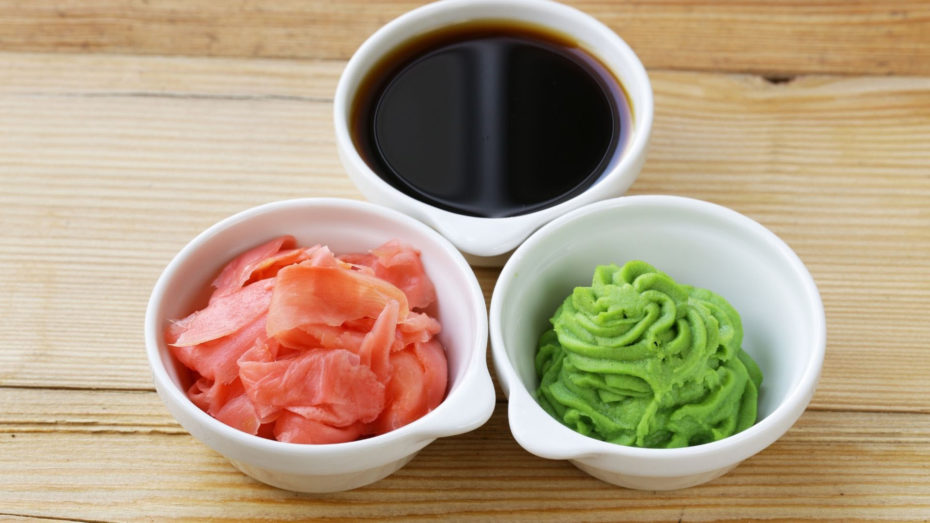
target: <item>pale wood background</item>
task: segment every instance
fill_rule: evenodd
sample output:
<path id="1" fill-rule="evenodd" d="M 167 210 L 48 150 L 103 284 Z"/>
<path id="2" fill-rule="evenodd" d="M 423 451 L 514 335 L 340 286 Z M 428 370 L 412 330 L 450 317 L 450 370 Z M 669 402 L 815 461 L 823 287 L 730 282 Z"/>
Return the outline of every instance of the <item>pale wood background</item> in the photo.
<path id="1" fill-rule="evenodd" d="M 390 478 L 357 491 L 321 496 L 300 495 L 266 487 L 241 474 L 177 425 L 155 395 L 143 351 L 142 321 L 148 293 L 165 264 L 194 234 L 229 214 L 259 203 L 300 196 L 360 197 L 337 162 L 331 123 L 331 97 L 345 61 L 360 42 L 380 25 L 420 2 L 279 0 L 224 2 L 194 0 L 0 1 L 0 518 L 113 521 L 164 519 L 359 519 L 554 520 L 861 519 L 930 520 L 930 2 L 818 0 L 808 1 L 589 0 L 569 2 L 605 21 L 632 45 L 648 67 L 656 95 L 655 131 L 648 163 L 630 192 L 679 194 L 710 200 L 751 216 L 784 238 L 807 264 L 820 288 L 827 313 L 828 345 L 823 377 L 809 410 L 781 440 L 717 481 L 677 492 L 640 492 L 608 486 L 564 463 L 539 459 L 523 451 L 509 435 L 502 396 L 491 422 L 470 434 L 438 441 Z M 479 268 L 478 276 L 488 298 L 498 271 Z"/>

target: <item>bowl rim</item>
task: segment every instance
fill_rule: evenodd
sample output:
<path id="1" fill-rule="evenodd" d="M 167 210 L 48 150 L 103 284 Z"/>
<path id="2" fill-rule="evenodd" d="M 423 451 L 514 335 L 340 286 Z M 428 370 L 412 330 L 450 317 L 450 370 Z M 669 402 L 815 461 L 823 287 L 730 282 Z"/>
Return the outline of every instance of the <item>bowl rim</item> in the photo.
<path id="1" fill-rule="evenodd" d="M 689 474 L 740 461 L 758 452 L 776 440 L 794 424 L 808 404 L 819 380 L 826 348 L 826 323 L 822 301 L 815 282 L 799 257 L 783 240 L 758 222 L 734 210 L 715 203 L 688 197 L 671 195 L 631 195 L 604 200 L 573 211 L 543 226 L 529 237 L 512 255 L 501 271 L 491 298 L 489 325 L 493 358 L 498 377 L 509 398 L 514 394 L 510 387 L 519 388 L 518 399 L 522 408 L 534 409 L 532 414 L 509 415 L 512 431 L 514 419 L 523 415 L 544 416 L 555 422 L 549 426 L 578 447 L 574 450 L 569 448 L 553 449 L 552 458 L 585 460 L 594 457 L 618 457 L 630 459 L 640 463 L 657 461 L 682 464 Z M 580 434 L 554 419 L 540 407 L 517 375 L 507 354 L 502 332 L 502 296 L 509 291 L 513 276 L 525 258 L 545 236 L 576 221 L 597 213 L 607 213 L 619 208 L 658 207 L 674 207 L 723 218 L 736 227 L 748 230 L 775 249 L 803 286 L 805 293 L 802 299 L 813 313 L 810 352 L 797 382 L 768 416 L 741 432 L 713 442 L 686 447 L 667 449 L 644 448 L 614 444 Z M 682 471 L 651 470 L 647 476 L 679 476 Z M 710 456 L 727 456 L 711 465 L 705 460 Z M 525 405 L 527 396 L 534 405 Z M 700 464 L 692 460 L 703 460 Z"/>
<path id="2" fill-rule="evenodd" d="M 509 252 L 520 245 L 534 229 L 556 217 L 609 195 L 619 186 L 624 191 L 638 176 L 638 165 L 644 160 L 652 131 L 654 116 L 654 96 L 648 72 L 630 45 L 604 23 L 591 15 L 572 6 L 549 0 L 441 0 L 425 4 L 406 12 L 379 28 L 364 41 L 348 61 L 337 83 L 333 106 L 334 128 L 339 156 L 352 183 L 370 199 L 400 209 L 438 230 L 459 248 L 473 256 L 490 258 Z M 415 26 L 441 13 L 460 10 L 500 8 L 502 4 L 516 9 L 550 13 L 557 17 L 583 23 L 605 40 L 628 68 L 634 85 L 623 84 L 630 104 L 634 131 L 619 158 L 594 184 L 573 197 L 528 213 L 503 217 L 470 216 L 446 210 L 419 200 L 393 187 L 376 173 L 361 156 L 352 139 L 348 122 L 358 83 L 367 73 L 364 62 L 370 56 L 375 57 L 375 63 L 397 46 L 390 42 L 408 26 Z M 634 89 L 642 103 L 633 105 Z M 472 17 L 476 19 L 495 19 L 489 15 Z M 500 19 L 515 18 L 509 15 L 495 17 Z"/>
<path id="3" fill-rule="evenodd" d="M 249 460 L 226 451 L 232 446 L 248 450 L 247 455 L 259 454 L 293 459 L 326 457 L 331 460 L 347 459 L 358 454 L 401 444 L 423 447 L 436 438 L 466 432 L 484 424 L 493 412 L 494 394 L 486 362 L 487 320 L 484 297 L 476 276 L 459 251 L 437 232 L 403 213 L 366 201 L 326 197 L 309 197 L 268 202 L 240 211 L 217 222 L 194 237 L 175 255 L 161 273 L 148 300 L 144 322 L 145 347 L 150 370 L 159 395 L 176 419 L 175 408 L 179 409 L 200 427 L 188 427 L 183 420 L 178 419 L 184 428 L 200 439 L 194 432 L 204 429 L 213 437 L 221 438 L 221 442 L 206 443 L 229 458 Z M 267 439 L 238 430 L 214 418 L 191 402 L 182 389 L 173 382 L 161 357 L 163 324 L 158 320 L 168 284 L 176 277 L 178 268 L 204 244 L 220 233 L 239 224 L 269 213 L 276 213 L 303 208 L 323 209 L 328 207 L 342 211 L 372 215 L 380 219 L 390 220 L 429 238 L 449 257 L 453 264 L 450 268 L 459 271 L 465 278 L 477 322 L 477 330 L 471 353 L 464 361 L 461 379 L 454 390 L 450 388 L 440 406 L 415 421 L 385 434 L 349 442 L 330 444 L 299 444 Z M 483 409 L 481 405 L 466 411 L 473 418 L 455 423 L 436 423 L 444 419 L 435 415 L 452 398 L 453 393 L 486 399 L 489 391 L 491 400 Z M 355 469 L 366 468 L 376 464 L 367 463 Z"/>

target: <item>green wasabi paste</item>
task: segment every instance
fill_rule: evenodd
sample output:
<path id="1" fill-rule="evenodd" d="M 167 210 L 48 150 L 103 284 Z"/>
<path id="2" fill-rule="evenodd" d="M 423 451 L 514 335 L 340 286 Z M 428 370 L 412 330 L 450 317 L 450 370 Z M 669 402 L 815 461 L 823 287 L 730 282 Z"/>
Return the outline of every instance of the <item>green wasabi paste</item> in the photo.
<path id="1" fill-rule="evenodd" d="M 541 335 L 535 362 L 540 384 L 534 397 L 550 415 L 581 434 L 617 444 L 656 448 L 684 447 L 718 440 L 748 428 L 756 422 L 759 387 L 762 381 L 761 369 L 741 347 L 743 333 L 739 313 L 724 299 L 711 291 L 681 284 L 643 261 L 632 261 L 623 266 L 605 265 L 596 268 L 591 287 L 578 287 L 564 300 L 550 320 L 552 327 Z"/>

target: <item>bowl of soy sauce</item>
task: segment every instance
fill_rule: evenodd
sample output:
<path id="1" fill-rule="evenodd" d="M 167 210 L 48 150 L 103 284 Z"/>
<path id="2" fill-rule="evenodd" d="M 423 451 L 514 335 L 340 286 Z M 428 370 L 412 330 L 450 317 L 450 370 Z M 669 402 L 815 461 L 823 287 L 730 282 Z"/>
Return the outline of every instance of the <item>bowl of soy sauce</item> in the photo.
<path id="1" fill-rule="evenodd" d="M 410 11 L 377 30 L 353 55 L 340 78 L 334 101 L 334 118 L 339 156 L 351 179 L 366 198 L 413 216 L 441 232 L 476 265 L 498 265 L 536 228 L 576 207 L 621 194 L 633 183 L 645 159 L 653 118 L 653 95 L 647 73 L 632 49 L 608 27 L 581 11 L 555 2 L 536 0 L 442 0 Z"/>

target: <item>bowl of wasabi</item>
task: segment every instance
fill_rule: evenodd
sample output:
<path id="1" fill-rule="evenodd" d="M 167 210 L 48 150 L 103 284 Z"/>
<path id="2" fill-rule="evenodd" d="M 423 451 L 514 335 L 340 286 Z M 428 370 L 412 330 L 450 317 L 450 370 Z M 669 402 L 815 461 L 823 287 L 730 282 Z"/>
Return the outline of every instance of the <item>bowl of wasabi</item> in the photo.
<path id="1" fill-rule="evenodd" d="M 566 460 L 600 480 L 623 487 L 651 490 L 676 490 L 712 481 L 772 444 L 796 422 L 809 403 L 819 379 L 825 351 L 825 314 L 816 284 L 798 255 L 769 229 L 736 211 L 709 202 L 677 196 L 648 195 L 613 198 L 570 212 L 539 229 L 516 250 L 504 266 L 492 294 L 489 324 L 494 365 L 502 388 L 508 399 L 508 418 L 513 437 L 527 451 L 543 458 Z"/>

